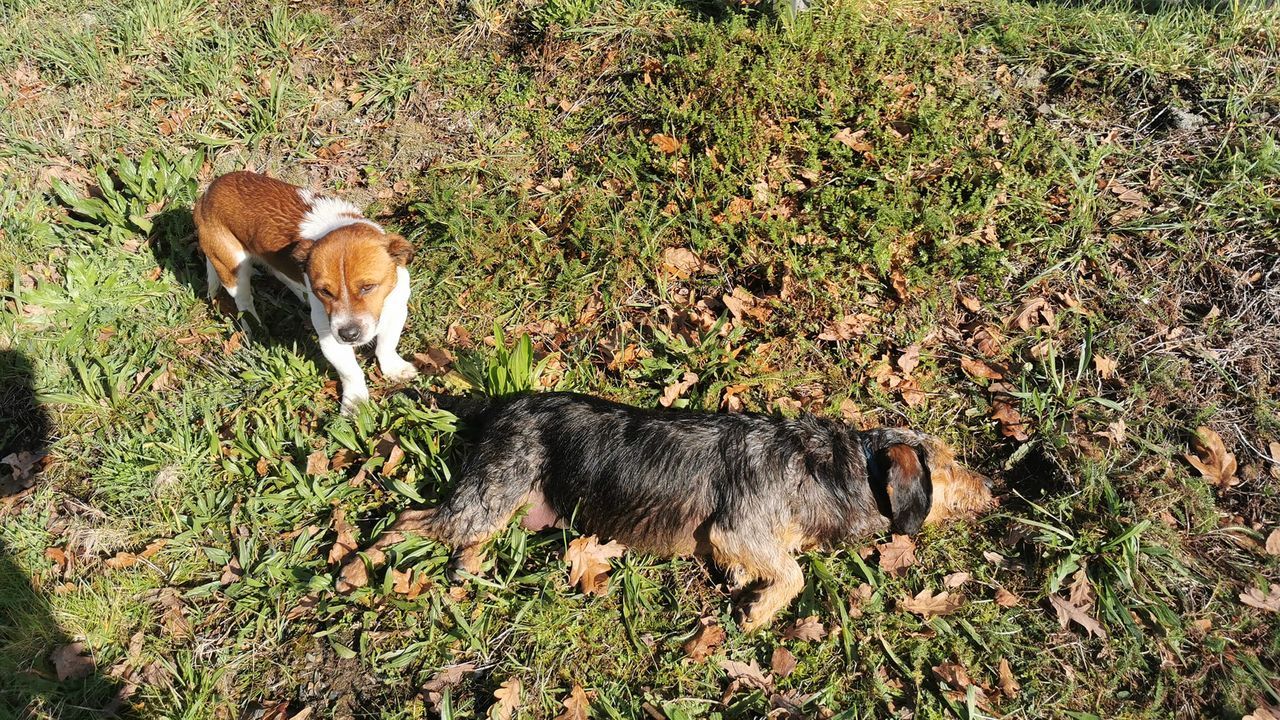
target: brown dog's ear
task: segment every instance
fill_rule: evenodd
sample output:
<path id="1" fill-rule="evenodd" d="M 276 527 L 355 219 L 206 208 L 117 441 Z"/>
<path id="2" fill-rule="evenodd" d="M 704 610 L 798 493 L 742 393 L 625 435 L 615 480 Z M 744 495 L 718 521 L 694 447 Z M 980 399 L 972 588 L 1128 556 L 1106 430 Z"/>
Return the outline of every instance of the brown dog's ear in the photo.
<path id="1" fill-rule="evenodd" d="M 412 245 L 403 237 L 397 234 L 388 234 L 387 239 L 387 252 L 398 265 L 405 267 L 409 264 L 413 257 L 415 251 Z"/>
<path id="2" fill-rule="evenodd" d="M 931 487 L 918 453 L 911 445 L 895 444 L 884 449 L 884 458 L 888 465 L 886 476 L 886 489 L 892 514 L 891 520 L 893 531 L 901 534 L 914 535 L 920 530 L 931 508 Z"/>
<path id="3" fill-rule="evenodd" d="M 301 265 L 305 265 L 315 245 L 314 241 L 306 239 L 299 239 L 290 250 L 290 256 L 293 260 Z"/>

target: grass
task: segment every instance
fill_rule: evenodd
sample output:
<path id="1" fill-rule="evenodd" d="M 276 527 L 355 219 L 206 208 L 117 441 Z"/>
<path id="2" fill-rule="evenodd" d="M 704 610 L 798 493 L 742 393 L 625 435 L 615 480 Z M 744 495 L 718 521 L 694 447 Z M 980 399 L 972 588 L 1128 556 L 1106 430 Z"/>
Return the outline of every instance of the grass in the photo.
<path id="1" fill-rule="evenodd" d="M 1240 593 L 1280 581 L 1280 566 L 1263 543 L 1280 522 L 1273 442 L 1280 440 L 1280 264 L 1280 19 L 1274 9 L 1236 3 L 820 2 L 798 19 L 768 3 L 674 3 L 652 0 L 236 5 L 168 1 L 16 0 L 0 8 L 0 268 L 0 457 L 22 450 L 47 453 L 32 491 L 0 503 L 0 716 L 95 717 L 112 704 L 140 717 L 222 718 L 303 710 L 334 717 L 483 717 L 503 681 L 521 681 L 520 717 L 553 717 L 574 684 L 591 691 L 593 717 L 746 718 L 777 712 L 799 717 L 1238 717 L 1280 699 L 1280 627 L 1274 613 L 1242 604 Z M 918 563 L 893 576 L 855 548 L 807 555 L 805 593 L 773 628 L 748 637 L 734 630 L 723 585 L 701 561 L 628 555 L 616 563 L 608 595 L 586 598 L 569 587 L 561 558 L 569 534 L 507 532 L 485 577 L 451 591 L 443 570 L 447 551 L 427 541 L 402 542 L 365 588 L 340 596 L 327 555 L 344 516 L 364 544 L 401 508 L 448 489 L 454 418 L 416 402 L 417 390 L 457 391 L 457 384 L 426 376 L 408 391 L 373 382 L 376 402 L 350 421 L 336 416 L 335 386 L 293 297 L 267 279 L 258 281 L 266 330 L 249 343 L 205 298 L 189 210 L 198 188 L 218 173 L 245 166 L 345 195 L 417 244 L 407 353 L 446 348 L 476 386 L 492 392 L 561 387 L 651 406 L 688 371 L 699 376 L 677 404 L 786 413 L 857 411 L 865 424 L 910 424 L 941 435 L 1004 489 L 1001 510 L 975 525 L 932 529 L 919 538 Z M 1238 485 L 1216 488 L 1181 459 L 1198 425 L 1215 428 L 1239 462 Z M 729 683 L 721 659 L 768 664 L 776 647 L 794 652 L 798 666 L 769 691 Z M 956 613 L 924 620 L 899 604 L 961 570 L 971 575 Z M 1050 599 L 1084 591 L 1105 639 L 1057 622 Z M 708 662 L 687 660 L 680 646 L 709 615 L 729 631 Z M 49 654 L 80 640 L 96 665 L 87 677 L 58 682 Z M 787 624 L 815 614 L 833 631 L 819 642 L 785 638 Z M 1026 420 L 1025 442 L 991 418 L 1004 401 Z M 666 268 L 669 248 L 691 249 L 699 262 L 690 275 Z M 469 662 L 475 671 L 447 689 L 431 682 L 443 668 Z M 395 587 L 402 570 L 428 581 L 415 599 Z M 996 687 L 1002 658 L 1021 687 L 1013 698 Z M 974 378 L 960 360 L 985 360 L 1002 378 Z M 946 664 L 962 665 L 970 681 L 947 680 Z M 1000 588 L 1022 598 L 1009 608 L 994 601 Z M 735 314 L 725 297 L 756 302 Z M 332 462 L 307 469 L 316 450 Z"/>

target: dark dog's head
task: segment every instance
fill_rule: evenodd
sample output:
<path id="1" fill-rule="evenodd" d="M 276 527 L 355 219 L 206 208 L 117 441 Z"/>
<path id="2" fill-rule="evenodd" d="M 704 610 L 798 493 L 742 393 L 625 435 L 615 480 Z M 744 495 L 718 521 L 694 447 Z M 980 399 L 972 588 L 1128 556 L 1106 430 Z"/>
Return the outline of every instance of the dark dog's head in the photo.
<path id="1" fill-rule="evenodd" d="M 972 516 L 992 506 L 991 481 L 983 476 L 967 469 L 957 462 L 951 450 L 938 439 L 922 434 L 914 434 L 910 441 L 885 443 L 874 454 L 874 467 L 883 478 L 872 477 L 871 482 L 877 493 L 883 511 L 887 510 L 894 532 L 914 535 L 924 524 L 935 524 L 951 518 Z"/>

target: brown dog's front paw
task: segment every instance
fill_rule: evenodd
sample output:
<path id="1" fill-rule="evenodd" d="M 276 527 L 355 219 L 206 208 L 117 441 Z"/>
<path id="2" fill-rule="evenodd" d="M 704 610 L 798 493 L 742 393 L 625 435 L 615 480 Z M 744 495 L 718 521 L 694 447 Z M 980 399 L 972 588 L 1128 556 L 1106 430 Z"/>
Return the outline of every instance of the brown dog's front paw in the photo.
<path id="1" fill-rule="evenodd" d="M 482 573 L 485 557 L 482 549 L 476 546 L 459 549 L 455 554 L 447 577 L 451 582 L 460 583 L 466 579 L 459 574 L 464 573 L 470 575 L 478 575 Z"/>

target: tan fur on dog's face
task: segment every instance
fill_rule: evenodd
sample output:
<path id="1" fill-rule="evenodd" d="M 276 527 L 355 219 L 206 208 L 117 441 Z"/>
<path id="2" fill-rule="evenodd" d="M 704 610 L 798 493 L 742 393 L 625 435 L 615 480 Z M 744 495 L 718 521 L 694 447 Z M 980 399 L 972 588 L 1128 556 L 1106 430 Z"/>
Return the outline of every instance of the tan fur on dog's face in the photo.
<path id="1" fill-rule="evenodd" d="M 355 223 L 334 230 L 317 242 L 298 249 L 305 253 L 306 273 L 312 292 L 322 305 L 330 320 L 334 336 L 344 343 L 358 345 L 369 342 L 374 336 L 385 300 L 397 284 L 397 269 L 408 264 L 413 248 L 399 235 L 383 233 L 375 227 L 364 223 Z"/>
<path id="2" fill-rule="evenodd" d="M 990 508 L 993 503 L 989 480 L 983 476 L 967 469 L 957 462 L 949 448 L 937 440 L 930 439 L 925 442 L 932 490 L 932 499 L 930 511 L 925 520 L 925 524 L 935 524 L 951 518 L 972 517 Z"/>

